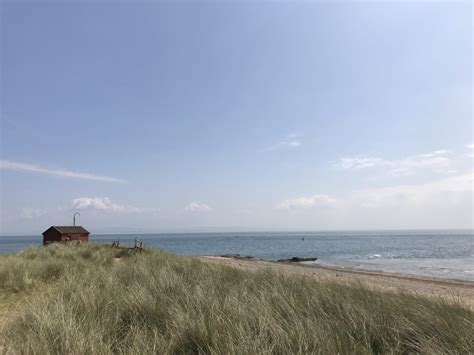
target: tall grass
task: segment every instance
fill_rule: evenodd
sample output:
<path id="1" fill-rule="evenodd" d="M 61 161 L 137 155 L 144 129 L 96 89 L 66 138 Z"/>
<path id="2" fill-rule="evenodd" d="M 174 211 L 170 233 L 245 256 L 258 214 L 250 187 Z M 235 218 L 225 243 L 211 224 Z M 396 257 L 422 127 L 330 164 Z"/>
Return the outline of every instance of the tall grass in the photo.
<path id="1" fill-rule="evenodd" d="M 178 257 L 156 250 L 133 254 L 93 245 L 72 247 L 52 245 L 44 248 L 30 249 L 18 254 L 0 257 L 0 290 L 5 295 L 29 295 L 18 318 L 4 330 L 5 350 L 17 353 L 193 353 L 244 354 L 267 353 L 318 353 L 325 354 L 348 353 L 474 353 L 474 313 L 458 304 L 430 300 L 405 294 L 385 293 L 354 286 L 318 281 L 306 277 L 278 275 L 270 271 L 250 273 L 222 266 L 205 264 L 190 258 Z"/>

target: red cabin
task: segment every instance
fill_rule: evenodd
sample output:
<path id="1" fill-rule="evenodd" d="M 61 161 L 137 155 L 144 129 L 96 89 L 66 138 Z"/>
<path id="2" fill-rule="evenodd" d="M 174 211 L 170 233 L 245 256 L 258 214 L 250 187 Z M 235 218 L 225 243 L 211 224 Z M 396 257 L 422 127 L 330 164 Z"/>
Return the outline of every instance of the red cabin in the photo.
<path id="1" fill-rule="evenodd" d="M 52 226 L 48 229 L 42 233 L 43 237 L 43 246 L 53 242 L 61 242 L 72 241 L 87 242 L 89 238 L 89 233 L 86 229 L 81 226 Z"/>

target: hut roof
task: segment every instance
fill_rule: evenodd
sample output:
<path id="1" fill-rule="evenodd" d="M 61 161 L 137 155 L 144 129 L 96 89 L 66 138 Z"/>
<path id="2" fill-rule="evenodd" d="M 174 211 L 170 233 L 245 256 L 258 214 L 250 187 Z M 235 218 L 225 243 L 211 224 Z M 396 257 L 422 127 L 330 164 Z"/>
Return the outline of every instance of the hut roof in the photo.
<path id="1" fill-rule="evenodd" d="M 52 228 L 57 230 L 59 233 L 64 234 L 90 234 L 86 229 L 81 226 L 53 226 L 47 229 L 43 234 L 45 233 Z"/>

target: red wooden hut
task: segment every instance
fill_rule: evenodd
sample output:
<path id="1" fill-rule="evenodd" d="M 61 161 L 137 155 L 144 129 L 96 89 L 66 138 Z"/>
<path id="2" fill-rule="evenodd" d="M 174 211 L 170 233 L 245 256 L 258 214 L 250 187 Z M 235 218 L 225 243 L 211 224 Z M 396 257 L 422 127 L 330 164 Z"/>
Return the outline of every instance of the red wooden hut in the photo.
<path id="1" fill-rule="evenodd" d="M 83 242 L 87 242 L 89 238 L 89 233 L 86 229 L 81 226 L 52 226 L 43 233 L 43 245 L 45 245 L 54 242 L 76 241 Z"/>

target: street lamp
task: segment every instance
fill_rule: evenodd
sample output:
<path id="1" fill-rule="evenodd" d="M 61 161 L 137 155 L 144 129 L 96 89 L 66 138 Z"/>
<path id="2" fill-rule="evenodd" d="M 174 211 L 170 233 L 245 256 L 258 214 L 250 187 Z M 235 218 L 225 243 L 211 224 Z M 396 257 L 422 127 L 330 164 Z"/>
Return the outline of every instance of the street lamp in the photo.
<path id="1" fill-rule="evenodd" d="M 80 217 L 80 213 L 79 212 L 75 212 L 73 216 L 73 226 L 75 226 L 76 215 L 79 215 Z"/>

